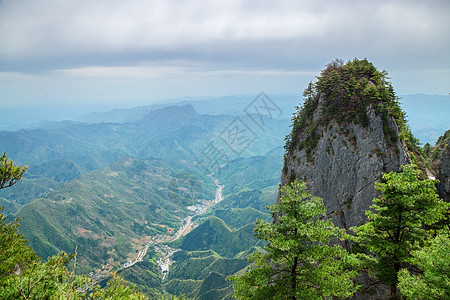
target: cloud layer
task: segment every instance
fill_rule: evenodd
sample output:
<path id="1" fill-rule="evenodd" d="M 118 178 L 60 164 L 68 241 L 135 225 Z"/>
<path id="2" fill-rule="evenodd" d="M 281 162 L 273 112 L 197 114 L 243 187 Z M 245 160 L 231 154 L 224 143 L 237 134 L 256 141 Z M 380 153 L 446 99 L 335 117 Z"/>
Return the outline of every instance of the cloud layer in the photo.
<path id="1" fill-rule="evenodd" d="M 335 58 L 349 59 L 366 57 L 381 68 L 386 68 L 393 74 L 419 73 L 425 76 L 444 76 L 450 83 L 450 33 L 450 1 L 359 1 L 355 0 L 331 1 L 275 1 L 259 0 L 249 1 L 225 0 L 221 1 L 141 0 L 128 1 L 114 0 L 2 0 L 0 4 L 0 72 L 5 72 L 0 80 L 9 74 L 45 72 L 42 76 L 71 78 L 80 77 L 143 79 L 191 76 L 238 76 L 261 74 L 292 77 L 299 73 L 317 72 L 328 62 Z M 432 87 L 441 94 L 447 87 Z"/>

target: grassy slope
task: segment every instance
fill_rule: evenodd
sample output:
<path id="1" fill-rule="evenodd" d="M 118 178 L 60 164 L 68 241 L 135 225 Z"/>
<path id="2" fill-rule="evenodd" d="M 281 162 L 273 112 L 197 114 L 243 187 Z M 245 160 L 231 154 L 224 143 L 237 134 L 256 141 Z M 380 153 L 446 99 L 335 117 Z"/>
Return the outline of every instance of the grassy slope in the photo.
<path id="1" fill-rule="evenodd" d="M 184 294 L 189 297 L 203 299 L 230 299 L 233 293 L 231 282 L 225 281 L 226 276 L 242 272 L 248 265 L 248 256 L 257 249 L 263 246 L 253 235 L 254 223 L 258 217 L 269 221 L 271 217 L 267 212 L 265 206 L 275 199 L 277 190 L 276 185 L 262 190 L 244 190 L 228 196 L 209 213 L 209 217 L 203 223 L 190 233 L 179 243 L 179 247 L 187 249 L 175 253 L 172 258 L 175 262 L 171 266 L 166 287 L 166 291 L 174 295 Z M 263 211 L 257 209 L 253 206 L 263 209 Z M 144 282 L 143 290 L 147 288 Z"/>
<path id="2" fill-rule="evenodd" d="M 184 191 L 175 187 L 171 188 L 171 184 L 180 173 L 179 169 L 173 168 L 159 161 L 143 161 L 127 158 L 123 158 L 110 167 L 88 173 L 79 179 L 66 184 L 59 190 L 49 193 L 46 198 L 41 198 L 23 207 L 19 215 L 23 218 L 21 229 L 39 255 L 46 257 L 60 250 L 73 252 L 77 246 L 81 265 L 93 267 L 111 257 L 115 260 L 124 259 L 124 255 L 131 250 L 131 240 L 166 232 L 168 228 L 177 229 L 187 212 L 183 208 L 186 203 L 194 203 Z M 210 182 L 203 182 L 196 191 L 198 198 L 212 198 L 214 187 Z M 177 200 L 181 198 L 185 200 L 181 203 Z"/>
<path id="3" fill-rule="evenodd" d="M 275 201 L 282 162 L 282 156 L 261 156 L 236 159 L 222 170 L 220 177 L 220 182 L 225 184 L 225 199 L 215 206 L 211 211 L 208 219 L 185 237 L 180 247 L 184 250 L 175 254 L 173 258 L 175 262 L 171 267 L 167 291 L 175 295 L 183 292 L 189 297 L 196 297 L 200 299 L 231 299 L 233 292 L 231 283 L 225 280 L 226 276 L 242 272 L 248 265 L 248 256 L 257 249 L 264 245 L 253 236 L 254 223 L 258 217 L 269 221 L 271 217 L 266 206 Z"/>
<path id="4" fill-rule="evenodd" d="M 212 250 L 225 257 L 233 257 L 238 253 L 247 249 L 256 244 L 258 241 L 253 235 L 253 231 L 254 227 L 253 224 L 248 224 L 237 230 L 233 231 L 220 219 L 215 216 L 211 217 L 185 237 L 180 248 L 187 251 L 193 251 Z"/>

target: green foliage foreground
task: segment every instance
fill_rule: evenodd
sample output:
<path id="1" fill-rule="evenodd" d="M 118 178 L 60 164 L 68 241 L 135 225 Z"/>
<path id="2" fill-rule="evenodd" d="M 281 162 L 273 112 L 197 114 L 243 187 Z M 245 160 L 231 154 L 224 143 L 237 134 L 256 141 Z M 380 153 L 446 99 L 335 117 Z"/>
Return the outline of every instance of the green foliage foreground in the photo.
<path id="1" fill-rule="evenodd" d="M 22 178 L 28 167 L 23 165 L 23 167 L 15 165 L 13 160 L 8 160 L 6 152 L 0 157 L 0 189 L 7 188 L 5 187 L 10 187 L 16 183 Z"/>
<path id="2" fill-rule="evenodd" d="M 418 250 L 412 252 L 412 261 L 419 266 L 420 272 L 412 274 L 406 269 L 402 269 L 399 273 L 399 288 L 402 294 L 409 299 L 450 299 L 450 247 L 449 228 L 443 230 L 434 238 L 429 241 L 426 246 Z"/>
<path id="3" fill-rule="evenodd" d="M 146 299 L 133 289 L 135 287 L 114 274 L 112 278 L 108 283 L 106 288 L 102 289 L 90 277 L 77 275 L 73 271 L 69 271 L 66 266 L 74 256 L 63 252 L 52 257 L 45 262 L 41 260 L 31 248 L 26 245 L 27 241 L 22 234 L 18 233 L 19 217 L 9 223 L 3 212 L 0 216 L 0 299 L 102 299 Z M 14 165 L 14 161 L 9 161 L 5 153 L 0 159 L 0 189 L 10 187 L 21 179 L 27 168 Z M 0 207 L 1 213 L 5 207 Z"/>
<path id="4" fill-rule="evenodd" d="M 437 195 L 434 181 L 429 179 L 425 180 L 419 180 L 420 172 L 411 166 L 405 166 L 403 172 L 392 172 L 383 175 L 382 182 L 376 184 L 376 189 L 380 191 L 382 195 L 381 199 L 375 198 L 371 207 L 372 211 L 367 211 L 368 222 L 361 226 L 352 228 L 356 233 L 355 241 L 373 255 L 373 260 L 369 264 L 369 269 L 376 278 L 391 287 L 391 297 L 395 298 L 397 294 L 398 277 L 399 271 L 414 262 L 411 255 L 413 251 L 416 251 L 422 247 L 427 237 L 427 228 L 435 228 L 441 224 L 449 207 L 448 203 L 443 202 Z"/>
<path id="5" fill-rule="evenodd" d="M 234 282 L 235 296 L 239 299 L 320 299 L 333 296 L 343 298 L 351 296 L 357 289 L 352 280 L 358 273 L 351 266 L 357 264 L 357 260 L 344 249 L 338 245 L 330 246 L 330 241 L 345 237 L 345 233 L 324 218 L 325 208 L 322 199 L 312 196 L 307 190 L 304 182 L 296 180 L 290 186 L 286 186 L 281 190 L 282 196 L 279 204 L 269 206 L 271 213 L 280 219 L 277 223 L 269 223 L 259 219 L 256 223 L 256 235 L 259 239 L 269 242 L 264 253 L 256 252 L 250 257 L 253 267 L 241 276 L 233 276 L 229 278 Z"/>
<path id="6" fill-rule="evenodd" d="M 402 172 L 391 172 L 383 175 L 381 182 L 376 184 L 376 189 L 381 192 L 381 197 L 374 199 L 370 211 L 366 211 L 368 221 L 363 225 L 351 229 L 357 234 L 351 237 L 324 218 L 325 208 L 321 199 L 313 196 L 307 191 L 304 183 L 297 180 L 281 189 L 281 199 L 278 205 L 270 205 L 270 211 L 277 221 L 273 223 L 268 223 L 261 220 L 256 221 L 256 236 L 260 239 L 268 242 L 264 253 L 256 252 L 250 257 L 252 265 L 248 271 L 240 276 L 229 277 L 234 282 L 235 296 L 239 299 L 325 299 L 350 297 L 358 288 L 352 281 L 362 268 L 382 283 L 390 287 L 390 299 L 398 299 L 403 296 L 409 299 L 450 299 L 450 251 L 449 226 L 447 216 L 450 205 L 438 197 L 434 180 L 420 180 L 420 171 L 411 166 L 404 166 Z M 358 255 L 350 254 L 338 245 L 330 246 L 330 242 L 334 242 L 342 238 L 351 239 L 355 242 L 352 249 Z"/>
<path id="7" fill-rule="evenodd" d="M 368 223 L 351 229 L 355 231 L 353 250 L 362 254 L 352 255 L 335 243 L 339 240 L 351 238 L 342 229 L 336 228 L 325 216 L 325 207 L 321 198 L 314 197 L 307 191 L 304 183 L 297 180 L 282 189 L 280 202 L 269 207 L 277 222 L 269 223 L 259 219 L 256 223 L 256 237 L 267 243 L 264 253 L 256 252 L 249 257 L 252 265 L 246 273 L 229 277 L 234 283 L 235 297 L 242 299 L 325 299 L 350 297 L 359 288 L 353 281 L 361 267 L 368 268 L 369 274 L 391 287 L 391 298 L 400 298 L 399 292 L 408 299 L 450 299 L 450 246 L 448 212 L 450 205 L 442 201 L 437 195 L 434 180 L 420 180 L 420 172 L 411 166 L 404 166 L 403 171 L 384 174 L 381 182 L 376 184 L 376 189 L 381 192 L 381 197 L 374 199 L 370 211 L 366 212 Z M 145 299 L 133 286 L 115 274 L 103 289 L 89 277 L 77 275 L 66 267 L 71 260 L 76 267 L 76 256 L 60 253 L 43 262 L 27 244 L 27 240 L 17 231 L 19 219 L 8 222 L 4 215 L 0 213 L 0 299 Z M 16 166 L 3 155 L 0 178 L 15 179 L 2 185 L 0 189 L 9 186 L 21 178 L 26 169 Z M 218 281 L 211 275 L 211 281 Z"/>
<path id="8" fill-rule="evenodd" d="M 82 275 L 76 275 L 73 271 L 69 271 L 66 266 L 74 257 L 63 252 L 50 258 L 46 262 L 40 260 L 32 249 L 27 246 L 23 235 L 17 232 L 18 223 L 19 219 L 9 222 L 6 221 L 6 217 L 0 213 L 0 299 L 114 299 L 147 299 L 134 290 L 134 286 L 125 281 L 115 274 L 110 279 L 106 288 L 102 289 L 89 277 Z"/>

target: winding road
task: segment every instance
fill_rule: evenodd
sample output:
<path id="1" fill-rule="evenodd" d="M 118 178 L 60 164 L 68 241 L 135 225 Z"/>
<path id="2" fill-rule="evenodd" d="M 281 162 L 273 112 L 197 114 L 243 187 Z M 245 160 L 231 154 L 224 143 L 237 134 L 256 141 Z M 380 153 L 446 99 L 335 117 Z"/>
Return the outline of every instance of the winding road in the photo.
<path id="1" fill-rule="evenodd" d="M 122 265 L 121 270 L 130 267 L 139 262 L 142 261 L 145 256 L 150 245 L 155 246 L 155 251 L 163 256 L 157 261 L 157 263 L 161 270 L 163 276 L 163 280 L 166 278 L 169 271 L 169 266 L 174 262 L 169 258 L 176 252 L 182 249 L 174 249 L 166 245 L 161 245 L 159 244 L 177 240 L 191 231 L 195 225 L 192 221 L 193 217 L 199 215 L 206 213 L 211 208 L 224 199 L 223 192 L 224 185 L 221 185 L 217 179 L 211 176 L 214 183 L 217 187 L 214 201 L 205 201 L 200 205 L 196 205 L 192 215 L 185 218 L 181 226 L 173 236 L 165 236 L 159 235 L 153 238 L 151 242 L 145 245 L 145 248 L 138 253 L 137 257 L 133 261 L 129 261 Z"/>

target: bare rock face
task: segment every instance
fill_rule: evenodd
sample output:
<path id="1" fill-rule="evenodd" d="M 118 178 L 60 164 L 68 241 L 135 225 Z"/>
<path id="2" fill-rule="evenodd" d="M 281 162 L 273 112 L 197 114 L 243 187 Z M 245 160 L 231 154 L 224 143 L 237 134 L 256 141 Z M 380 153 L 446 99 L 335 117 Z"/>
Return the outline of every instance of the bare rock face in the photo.
<path id="1" fill-rule="evenodd" d="M 439 172 L 437 176 L 437 179 L 439 179 L 438 187 L 438 191 L 440 196 L 444 201 L 449 202 L 450 202 L 450 148 L 447 147 L 447 148 L 443 150 L 441 156 L 439 166 Z"/>
<path id="2" fill-rule="evenodd" d="M 380 195 L 374 188 L 374 183 L 380 180 L 383 172 L 399 171 L 402 165 L 411 163 L 407 150 L 399 140 L 393 145 L 387 145 L 382 121 L 373 108 L 369 106 L 367 112 L 369 123 L 367 127 L 353 123 L 340 125 L 336 122 L 332 122 L 326 127 L 316 128 L 320 133 L 320 137 L 314 150 L 312 156 L 308 157 L 305 149 L 299 150 L 295 148 L 287 153 L 285 159 L 283 173 L 281 177 L 281 187 L 289 183 L 295 178 L 304 180 L 310 192 L 314 195 L 322 198 L 327 209 L 327 214 L 331 216 L 335 225 L 346 228 L 362 225 L 366 221 L 365 212 L 371 206 L 373 198 Z M 389 125 L 398 136 L 398 128 L 393 120 L 388 120 Z M 321 99 L 317 110 L 321 109 Z"/>
<path id="3" fill-rule="evenodd" d="M 437 185 L 438 192 L 440 197 L 446 202 L 450 202 L 450 130 L 447 130 L 443 135 L 439 137 L 435 146 L 431 150 L 430 156 L 432 161 L 431 164 L 431 170 L 436 177 L 439 181 Z"/>
<path id="4" fill-rule="evenodd" d="M 318 76 L 318 81 L 307 88 L 304 94 L 305 102 L 293 119 L 292 132 L 287 138 L 285 159 L 281 179 L 281 187 L 297 179 L 303 180 L 311 193 L 323 199 L 327 212 L 335 225 L 346 228 L 363 224 L 366 220 L 365 212 L 372 204 L 372 199 L 379 196 L 373 185 L 381 179 L 383 172 L 399 171 L 403 165 L 411 163 L 408 147 L 402 138 L 407 130 L 404 117 L 390 83 L 385 78 L 385 72 L 379 72 L 368 60 L 356 60 L 345 63 L 338 61 L 332 63 Z"/>

